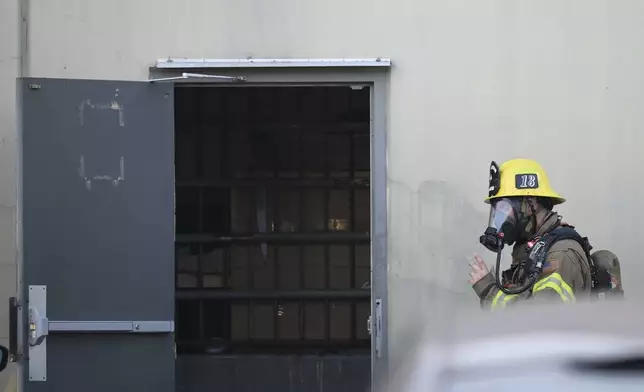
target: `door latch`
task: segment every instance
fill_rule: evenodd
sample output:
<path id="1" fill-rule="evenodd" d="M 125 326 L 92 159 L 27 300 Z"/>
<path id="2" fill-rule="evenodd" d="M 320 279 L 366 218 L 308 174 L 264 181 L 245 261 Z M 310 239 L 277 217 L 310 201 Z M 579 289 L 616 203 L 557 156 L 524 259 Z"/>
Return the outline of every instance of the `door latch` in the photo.
<path id="1" fill-rule="evenodd" d="M 49 334 L 49 321 L 47 317 L 41 316 L 36 308 L 29 306 L 29 342 L 30 346 L 35 346 L 40 345 Z"/>
<path id="2" fill-rule="evenodd" d="M 382 355 L 382 337 L 383 333 L 382 322 L 382 299 L 378 297 L 375 301 L 375 315 L 374 319 L 370 325 L 373 337 L 375 341 L 375 345 L 374 349 L 376 357 L 380 358 Z"/>

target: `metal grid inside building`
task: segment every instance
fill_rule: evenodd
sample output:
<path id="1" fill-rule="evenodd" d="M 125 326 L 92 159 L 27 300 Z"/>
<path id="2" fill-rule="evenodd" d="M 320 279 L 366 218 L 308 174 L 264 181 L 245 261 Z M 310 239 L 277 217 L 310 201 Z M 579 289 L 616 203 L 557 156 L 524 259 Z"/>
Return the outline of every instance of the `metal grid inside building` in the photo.
<path id="1" fill-rule="evenodd" d="M 338 352 L 369 350 L 367 323 L 370 311 L 370 92 L 367 86 L 213 87 L 176 87 L 176 250 L 177 344 L 179 353 L 284 352 Z"/>

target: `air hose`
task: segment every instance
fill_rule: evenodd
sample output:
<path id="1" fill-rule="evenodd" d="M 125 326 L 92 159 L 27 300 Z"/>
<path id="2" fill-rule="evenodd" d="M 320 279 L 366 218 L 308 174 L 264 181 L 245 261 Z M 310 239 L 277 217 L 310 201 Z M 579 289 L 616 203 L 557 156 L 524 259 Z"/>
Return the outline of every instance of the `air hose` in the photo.
<path id="1" fill-rule="evenodd" d="M 498 245 L 495 273 L 495 279 L 497 287 L 504 293 L 510 295 L 515 295 L 520 294 L 529 289 L 536 281 L 539 275 L 539 271 L 535 271 L 535 267 L 533 262 L 529 267 L 529 274 L 524 283 L 520 286 L 516 288 L 512 289 L 507 288 L 502 284 L 500 276 L 501 266 L 501 258 L 503 246 L 503 237 L 502 232 L 497 242 L 497 247 Z"/>

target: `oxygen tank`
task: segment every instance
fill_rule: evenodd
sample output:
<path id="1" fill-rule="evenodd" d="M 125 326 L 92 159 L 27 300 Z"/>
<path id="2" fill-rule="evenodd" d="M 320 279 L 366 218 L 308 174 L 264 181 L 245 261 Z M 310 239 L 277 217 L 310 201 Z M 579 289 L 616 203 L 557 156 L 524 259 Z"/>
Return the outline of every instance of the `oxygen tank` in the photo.
<path id="1" fill-rule="evenodd" d="M 609 272 L 611 279 L 612 287 L 608 292 L 601 293 L 603 297 L 623 297 L 624 293 L 623 290 L 621 272 L 619 258 L 612 252 L 608 250 L 599 250 L 592 253 L 591 257 L 596 267 L 603 269 Z"/>

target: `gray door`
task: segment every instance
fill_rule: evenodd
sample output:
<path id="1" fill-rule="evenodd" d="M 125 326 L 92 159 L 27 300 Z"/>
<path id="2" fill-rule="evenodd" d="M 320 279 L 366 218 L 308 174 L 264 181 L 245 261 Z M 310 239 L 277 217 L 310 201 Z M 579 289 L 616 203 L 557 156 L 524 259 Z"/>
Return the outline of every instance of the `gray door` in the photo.
<path id="1" fill-rule="evenodd" d="M 21 79 L 18 83 L 21 100 L 21 172 L 22 276 L 22 356 L 23 392 L 115 391 L 174 391 L 174 182 L 173 85 L 168 83 L 49 79 Z"/>

